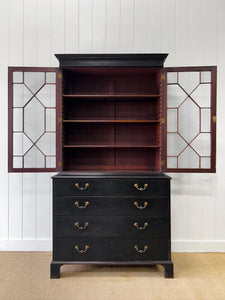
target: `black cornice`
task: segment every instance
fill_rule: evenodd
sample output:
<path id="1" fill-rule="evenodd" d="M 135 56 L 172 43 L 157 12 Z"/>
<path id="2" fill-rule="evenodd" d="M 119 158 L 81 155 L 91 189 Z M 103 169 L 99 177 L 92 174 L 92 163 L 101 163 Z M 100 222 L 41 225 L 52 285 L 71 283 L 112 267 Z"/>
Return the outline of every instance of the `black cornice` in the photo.
<path id="1" fill-rule="evenodd" d="M 69 67 L 163 67 L 166 58 L 169 54 L 55 54 L 60 63 L 60 67 L 64 68 Z"/>

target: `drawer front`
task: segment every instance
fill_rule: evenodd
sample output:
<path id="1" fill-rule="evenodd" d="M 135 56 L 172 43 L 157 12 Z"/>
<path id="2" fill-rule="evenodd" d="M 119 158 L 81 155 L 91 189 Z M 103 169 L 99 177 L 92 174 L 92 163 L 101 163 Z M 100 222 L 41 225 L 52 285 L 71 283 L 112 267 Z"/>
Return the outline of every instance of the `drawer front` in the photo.
<path id="1" fill-rule="evenodd" d="M 71 178 L 59 179 L 54 179 L 54 185 L 53 187 L 54 195 L 74 195 L 85 196 L 89 195 L 93 196 L 97 195 L 132 196 L 142 197 L 163 196 L 168 196 L 170 191 L 170 183 L 169 179 L 165 178 L 158 179 L 149 177 L 149 178 L 136 179 L 134 178 L 110 179 L 100 178 L 96 179 L 90 178 L 75 179 Z"/>
<path id="2" fill-rule="evenodd" d="M 141 198 L 127 197 L 102 197 L 104 196 L 94 197 L 60 196 L 54 196 L 54 215 L 72 215 L 76 216 L 107 215 L 120 215 L 127 216 L 131 215 L 140 216 L 167 217 L 169 217 L 169 199 L 165 197 L 155 198 L 147 198 L 139 197 Z"/>
<path id="3" fill-rule="evenodd" d="M 121 239 L 103 239 L 105 238 L 97 239 L 88 238 L 78 239 L 77 238 L 71 239 L 61 239 L 59 238 L 54 240 L 53 251 L 53 259 L 56 261 L 103 261 L 136 261 L 165 260 L 169 260 L 169 241 L 166 239 L 127 239 L 129 238 Z"/>
<path id="4" fill-rule="evenodd" d="M 84 217 L 74 216 L 56 216 L 54 219 L 54 237 L 112 237 L 137 237 L 135 238 L 144 237 L 169 237 L 170 230 L 169 219 L 167 218 L 142 217 L 102 216 L 88 216 Z"/>
<path id="5" fill-rule="evenodd" d="M 77 195 L 81 196 L 92 195 L 102 195 L 109 194 L 109 196 L 112 192 L 112 184 L 110 180 L 106 179 L 98 179 L 88 178 L 82 179 L 84 178 L 78 179 L 67 178 L 63 179 L 54 179 L 53 184 L 53 191 L 54 195 Z"/>
<path id="6" fill-rule="evenodd" d="M 166 178 L 163 178 L 159 179 L 148 177 L 150 178 L 134 179 L 136 178 L 116 179 L 112 180 L 113 192 L 116 195 L 133 196 L 140 197 L 165 196 L 169 196 L 170 190 L 170 180 Z"/>

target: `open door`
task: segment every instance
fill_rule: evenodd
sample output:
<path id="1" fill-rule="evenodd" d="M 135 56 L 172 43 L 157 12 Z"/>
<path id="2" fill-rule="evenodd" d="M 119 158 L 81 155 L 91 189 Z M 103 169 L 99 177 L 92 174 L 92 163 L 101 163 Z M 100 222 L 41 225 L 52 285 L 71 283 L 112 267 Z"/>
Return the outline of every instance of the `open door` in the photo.
<path id="1" fill-rule="evenodd" d="M 164 99 L 164 112 L 165 116 L 164 137 L 164 149 L 163 153 L 164 167 L 165 172 L 216 172 L 216 71 L 216 67 L 180 67 L 178 68 L 165 68 Z"/>
<path id="2" fill-rule="evenodd" d="M 59 81 L 62 79 L 58 77 L 59 68 L 51 68 L 9 67 L 9 90 L 8 123 L 9 141 L 8 168 L 9 172 L 54 172 L 59 170 L 59 143 L 60 125 L 58 121 L 60 111 L 60 89 L 61 85 Z"/>

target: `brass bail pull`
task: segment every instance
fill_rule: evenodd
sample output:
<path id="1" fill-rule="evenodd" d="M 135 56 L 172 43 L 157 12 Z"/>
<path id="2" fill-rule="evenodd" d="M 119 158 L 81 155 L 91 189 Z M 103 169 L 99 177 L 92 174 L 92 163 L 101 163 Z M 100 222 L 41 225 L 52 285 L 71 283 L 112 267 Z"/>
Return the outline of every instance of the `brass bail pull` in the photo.
<path id="1" fill-rule="evenodd" d="M 148 204 L 148 203 L 149 202 L 145 201 L 143 206 L 139 205 L 138 202 L 135 201 L 134 203 L 134 207 L 135 206 L 140 210 L 142 210 L 146 208 Z"/>
<path id="2" fill-rule="evenodd" d="M 89 245 L 85 245 L 85 246 L 84 250 L 79 248 L 78 244 L 77 246 L 76 244 L 75 249 L 76 250 L 80 253 L 84 253 L 88 251 L 89 247 Z"/>
<path id="3" fill-rule="evenodd" d="M 137 183 L 135 183 L 134 186 L 137 190 L 142 191 L 146 190 L 148 187 L 148 183 L 146 183 L 145 182 L 144 187 L 139 187 Z"/>
<path id="4" fill-rule="evenodd" d="M 87 228 L 90 224 L 87 222 L 86 221 L 84 226 L 80 226 L 80 225 L 77 221 L 76 223 L 75 221 L 74 226 L 81 230 L 83 230 Z"/>
<path id="5" fill-rule="evenodd" d="M 145 253 L 148 249 L 148 247 L 149 246 L 145 245 L 143 250 L 138 248 L 137 244 L 136 246 L 135 244 L 134 248 L 137 252 L 143 254 L 141 253 Z"/>
<path id="6" fill-rule="evenodd" d="M 79 183 L 75 183 L 75 187 L 81 191 L 87 190 L 86 189 L 89 187 L 89 183 L 85 183 L 85 186 L 84 187 L 80 187 Z"/>
<path id="7" fill-rule="evenodd" d="M 147 228 L 149 224 L 146 222 L 146 224 L 145 222 L 143 226 L 139 226 L 137 222 L 135 222 L 134 224 L 134 228 L 135 227 L 139 230 L 143 230 Z"/>
<path id="8" fill-rule="evenodd" d="M 88 200 L 87 202 L 86 200 L 85 205 L 82 206 L 82 204 L 81 206 L 77 200 L 74 204 L 75 204 L 75 207 L 76 205 L 79 209 L 83 209 L 88 208 L 86 207 L 90 204 Z"/>

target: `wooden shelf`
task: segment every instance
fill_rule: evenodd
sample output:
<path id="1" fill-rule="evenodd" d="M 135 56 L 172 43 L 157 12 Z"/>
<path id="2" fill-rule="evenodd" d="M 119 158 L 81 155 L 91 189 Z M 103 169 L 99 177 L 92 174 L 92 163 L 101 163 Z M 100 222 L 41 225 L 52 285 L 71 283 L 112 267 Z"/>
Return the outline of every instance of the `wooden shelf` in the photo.
<path id="1" fill-rule="evenodd" d="M 156 98 L 160 97 L 160 94 L 64 94 L 63 97 L 66 98 L 90 98 L 88 99 L 95 98 Z"/>
<path id="2" fill-rule="evenodd" d="M 101 119 L 89 119 L 85 120 L 81 119 L 76 119 L 78 120 L 63 120 L 64 123 L 161 123 L 161 120 L 128 120 L 122 119 L 124 120 L 119 120 Z"/>
<path id="3" fill-rule="evenodd" d="M 162 146 L 158 145 L 95 145 L 93 144 L 89 145 L 86 144 L 82 145 L 63 145 L 63 148 L 147 148 L 159 148 Z"/>

